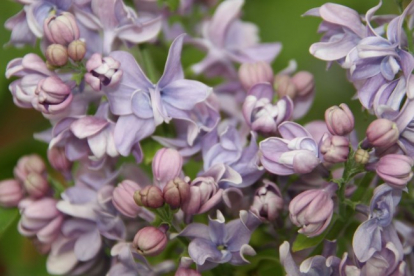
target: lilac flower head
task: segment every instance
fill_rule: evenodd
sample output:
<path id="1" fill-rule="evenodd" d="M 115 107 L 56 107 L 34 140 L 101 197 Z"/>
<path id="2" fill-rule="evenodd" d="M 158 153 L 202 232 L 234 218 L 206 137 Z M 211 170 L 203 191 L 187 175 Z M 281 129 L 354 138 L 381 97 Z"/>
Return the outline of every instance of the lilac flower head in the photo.
<path id="1" fill-rule="evenodd" d="M 119 116 L 118 120 L 115 127 L 115 143 L 121 155 L 128 155 L 132 147 L 144 138 L 152 134 L 156 126 L 164 122 L 168 122 L 173 118 L 186 121 L 194 125 L 193 131 L 198 132 L 200 129 L 197 118 L 191 116 L 191 111 L 197 104 L 205 101 L 211 91 L 209 87 L 197 81 L 187 80 L 183 79 L 183 73 L 180 61 L 181 51 L 184 35 L 181 35 L 175 39 L 170 48 L 165 70 L 163 75 L 157 84 L 152 84 L 135 61 L 131 54 L 124 52 L 113 52 L 109 55 L 121 64 L 119 69 L 123 71 L 122 79 L 117 85 L 104 87 L 104 90 L 107 95 L 112 113 Z M 193 133 L 189 133 L 189 137 L 193 137 Z"/>
<path id="2" fill-rule="evenodd" d="M 318 146 L 316 142 L 312 137 L 308 131 L 298 124 L 293 122 L 285 122 L 279 125 L 278 130 L 282 138 L 271 137 L 259 143 L 260 153 L 260 160 L 263 167 L 270 172 L 279 175 L 288 175 L 296 173 L 302 174 L 311 172 L 320 163 Z"/>
<path id="3" fill-rule="evenodd" d="M 374 194 L 371 200 L 370 207 L 370 212 L 368 220 L 362 223 L 355 232 L 353 240 L 353 247 L 355 255 L 360 262 L 365 262 L 373 256 L 375 252 L 381 251 L 382 245 L 389 241 L 391 241 L 397 246 L 401 247 L 402 252 L 402 246 L 396 234 L 395 230 L 391 224 L 396 207 L 400 201 L 402 192 L 398 189 L 393 189 L 387 185 L 384 184 L 379 186 L 374 190 Z"/>
<path id="4" fill-rule="evenodd" d="M 310 53 L 316 57 L 328 61 L 332 61 L 344 59 L 349 52 L 356 46 L 361 39 L 367 36 L 366 28 L 362 23 L 359 15 L 356 11 L 342 5 L 331 3 L 327 3 L 318 8 L 311 9 L 304 14 L 305 15 L 322 17 L 323 21 L 320 25 L 318 31 L 325 33 L 321 40 L 321 42 L 315 43 L 310 47 Z"/>
<path id="5" fill-rule="evenodd" d="M 232 62 L 247 63 L 262 61 L 269 63 L 275 58 L 281 49 L 280 43 L 258 43 L 257 27 L 250 23 L 246 23 L 238 20 L 238 16 L 244 3 L 244 0 L 225 0 L 217 8 L 212 18 L 203 25 L 203 38 L 199 39 L 193 39 L 192 42 L 207 51 L 207 56 L 200 62 L 191 66 L 196 75 L 210 70 L 214 72 L 217 69 L 216 73 L 223 70 L 233 76 L 237 76 Z"/>
<path id="6" fill-rule="evenodd" d="M 237 187 L 246 187 L 251 185 L 260 178 L 263 173 L 264 172 L 259 170 L 257 166 L 258 160 L 258 149 L 256 141 L 256 135 L 251 133 L 250 143 L 244 147 L 247 132 L 238 131 L 229 121 L 225 121 L 217 126 L 217 130 L 212 132 L 206 137 L 202 147 L 204 164 L 204 170 L 206 171 L 214 165 L 219 164 L 225 164 L 229 166 L 241 175 L 243 181 L 241 185 L 237 185 Z M 227 185 L 235 185 L 230 183 Z"/>
<path id="7" fill-rule="evenodd" d="M 293 112 L 293 103 L 289 97 L 284 97 L 275 104 L 272 104 L 273 96 L 273 90 L 270 83 L 262 83 L 254 85 L 251 89 L 243 105 L 243 114 L 247 124 L 255 131 L 271 134 L 277 133 L 277 128 L 279 124 L 290 119 Z"/>
<path id="8" fill-rule="evenodd" d="M 243 255 L 255 255 L 254 249 L 248 245 L 251 234 L 261 222 L 254 216 L 249 214 L 249 221 L 245 222 L 240 219 L 233 220 L 225 225 L 225 219 L 221 212 L 217 209 L 217 218 L 213 219 L 209 216 L 209 226 L 198 223 L 194 223 L 190 224 L 181 232 L 177 235 L 192 239 L 188 249 L 189 255 L 197 265 L 199 270 L 211 269 L 221 263 L 225 263 L 229 262 L 234 265 L 240 265 L 248 262 Z"/>

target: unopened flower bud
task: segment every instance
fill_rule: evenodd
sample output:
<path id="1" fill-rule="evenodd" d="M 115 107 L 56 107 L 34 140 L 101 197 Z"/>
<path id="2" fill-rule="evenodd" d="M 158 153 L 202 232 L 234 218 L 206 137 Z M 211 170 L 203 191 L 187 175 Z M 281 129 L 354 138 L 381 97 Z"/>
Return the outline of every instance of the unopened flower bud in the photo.
<path id="1" fill-rule="evenodd" d="M 30 173 L 35 172 L 39 174 L 46 174 L 46 166 L 42 159 L 39 155 L 35 154 L 31 154 L 33 155 L 27 155 L 20 158 L 15 168 L 14 169 L 14 175 L 16 179 L 23 183 L 26 179 Z"/>
<path id="2" fill-rule="evenodd" d="M 292 81 L 289 75 L 284 74 L 280 74 L 275 76 L 274 85 L 273 83 L 276 93 L 277 91 L 278 96 L 281 97 L 287 96 L 291 99 L 293 100 L 295 98 L 297 94 L 297 90 L 295 85 Z"/>
<path id="3" fill-rule="evenodd" d="M 356 162 L 363 165 L 368 163 L 369 159 L 369 155 L 368 151 L 367 151 L 363 149 L 358 149 L 355 153 L 355 154 L 354 158 Z"/>
<path id="4" fill-rule="evenodd" d="M 59 44 L 52 44 L 47 47 L 46 52 L 47 53 L 45 53 L 48 64 L 51 65 L 55 67 L 59 67 L 63 66 L 67 63 L 68 59 L 68 52 L 65 46 L 63 46 Z"/>
<path id="5" fill-rule="evenodd" d="M 36 96 L 32 102 L 34 108 L 46 114 L 55 114 L 65 109 L 69 106 L 72 101 L 73 96 L 71 92 L 71 88 L 66 84 L 57 76 L 53 76 L 40 80 L 35 91 Z"/>
<path id="6" fill-rule="evenodd" d="M 189 199 L 190 193 L 190 185 L 180 178 L 179 177 L 175 177 L 174 179 L 169 181 L 163 190 L 163 196 L 166 203 L 170 205 L 173 209 L 181 207 L 183 203 L 187 201 Z"/>
<path id="7" fill-rule="evenodd" d="M 80 40 L 75 40 L 70 43 L 68 47 L 68 54 L 70 58 L 74 61 L 81 61 L 84 57 L 86 53 L 86 44 L 84 41 Z"/>
<path id="8" fill-rule="evenodd" d="M 47 155 L 49 162 L 53 168 L 61 172 L 69 172 L 72 166 L 72 162 L 68 160 L 65 153 L 65 149 L 63 148 L 57 147 L 53 147 L 47 151 Z"/>
<path id="9" fill-rule="evenodd" d="M 414 162 L 412 158 L 408 156 L 396 154 L 389 154 L 382 157 L 379 161 L 376 166 L 376 171 L 379 176 L 389 185 L 395 188 L 404 189 L 406 185 L 411 179 L 413 175 L 412 169 Z"/>
<path id="10" fill-rule="evenodd" d="M 141 255 L 151 256 L 155 256 L 160 254 L 165 248 L 167 244 L 168 240 L 167 241 L 166 231 L 163 227 L 157 228 L 150 226 L 145 227 L 138 231 L 133 240 L 133 245 Z"/>
<path id="11" fill-rule="evenodd" d="M 156 184 L 162 189 L 164 188 L 167 183 L 180 175 L 182 168 L 183 158 L 177 150 L 170 148 L 163 148 L 158 150 L 153 159 L 152 164 L 152 170 Z"/>
<path id="12" fill-rule="evenodd" d="M 331 197 L 336 191 L 338 186 L 335 184 L 331 184 L 323 189 L 310 189 L 298 195 L 290 202 L 289 206 L 290 218 L 293 223 L 301 228 L 298 232 L 303 234 L 309 237 L 313 237 L 321 234 L 328 226 L 332 218 L 334 204 Z"/>
<path id="13" fill-rule="evenodd" d="M 60 213 L 56 207 L 57 201 L 54 199 L 47 197 L 39 200 L 25 199 L 19 203 L 19 207 L 21 214 L 21 218 L 19 222 L 18 229 L 19 233 L 28 237 L 36 236 L 42 243 L 50 243 L 54 241 L 61 232 L 61 227 L 64 217 L 62 213 Z"/>
<path id="14" fill-rule="evenodd" d="M 163 194 L 160 188 L 159 187 L 150 185 L 151 186 L 147 186 L 141 190 L 135 192 L 133 196 L 134 200 L 137 205 L 155 209 L 160 207 L 163 206 L 164 202 Z"/>
<path id="15" fill-rule="evenodd" d="M 45 176 L 34 172 L 29 174 L 24 183 L 24 186 L 29 195 L 35 198 L 39 198 L 45 196 L 49 190 L 49 185 Z"/>
<path id="16" fill-rule="evenodd" d="M 121 213 L 126 216 L 133 218 L 137 217 L 141 209 L 134 201 L 134 195 L 135 191 L 142 189 L 138 184 L 130 180 L 124 180 L 114 189 L 113 194 L 112 201 L 116 209 Z"/>
<path id="17" fill-rule="evenodd" d="M 347 137 L 341 136 L 329 136 L 327 133 L 322 139 L 322 143 L 320 147 L 320 150 L 323 155 L 324 161 L 332 163 L 339 163 L 344 162 L 347 160 L 349 153 L 349 141 Z"/>
<path id="18" fill-rule="evenodd" d="M 349 107 L 343 103 L 338 106 L 333 106 L 327 109 L 325 113 L 325 121 L 328 129 L 332 135 L 343 136 L 349 134 L 354 128 L 354 117 Z"/>
<path id="19" fill-rule="evenodd" d="M 76 22 L 75 17 L 71 13 L 67 12 L 63 12 L 60 16 L 52 15 L 46 19 L 45 18 L 44 25 L 44 31 L 45 35 L 50 42 L 67 46 L 71 42 L 75 40 L 79 39 L 80 33 L 79 29 Z"/>
<path id="20" fill-rule="evenodd" d="M 98 53 L 94 53 L 86 63 L 86 68 L 89 72 L 85 74 L 85 81 L 96 91 L 101 91 L 102 85 L 107 86 L 117 85 L 121 79 L 123 72 L 119 69 L 120 63 L 111 57 L 102 58 L 102 55 Z"/>
<path id="21" fill-rule="evenodd" d="M 17 180 L 13 179 L 10 179 L 6 180 L 0 181 L 0 206 L 7 207 L 16 207 L 23 198 L 24 196 L 24 191 L 21 185 Z"/>
<path id="22" fill-rule="evenodd" d="M 249 91 L 252 86 L 259 83 L 267 82 L 271 83 L 273 80 L 273 71 L 271 67 L 268 63 L 261 61 L 254 63 L 244 63 L 240 66 L 238 74 L 240 81 L 245 89 Z"/>
<path id="23" fill-rule="evenodd" d="M 388 148 L 396 143 L 399 137 L 399 131 L 397 125 L 393 122 L 387 119 L 377 119 L 370 124 L 367 129 L 366 134 L 368 142 L 373 146 L 376 147 Z"/>
<path id="24" fill-rule="evenodd" d="M 249 210 L 258 217 L 265 221 L 274 221 L 278 217 L 279 213 L 283 208 L 283 199 L 280 191 L 278 187 L 273 183 L 267 180 L 262 180 L 265 185 L 256 190 L 254 200 L 252 205 Z"/>
<path id="25" fill-rule="evenodd" d="M 306 96 L 313 91 L 315 86 L 314 82 L 314 78 L 312 74 L 306 71 L 299 71 L 291 78 L 291 82 L 293 83 L 296 88 L 296 91 L 298 96 Z"/>

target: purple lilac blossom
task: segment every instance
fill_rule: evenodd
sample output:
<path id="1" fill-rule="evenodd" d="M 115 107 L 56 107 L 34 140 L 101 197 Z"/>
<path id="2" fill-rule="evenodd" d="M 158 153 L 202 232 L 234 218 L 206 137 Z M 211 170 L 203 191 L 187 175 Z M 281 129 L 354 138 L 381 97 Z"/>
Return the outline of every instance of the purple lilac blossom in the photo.
<path id="1" fill-rule="evenodd" d="M 318 144 L 307 130 L 298 124 L 293 122 L 285 122 L 279 125 L 278 130 L 282 138 L 272 137 L 262 141 L 259 145 L 260 151 L 260 162 L 265 169 L 274 174 L 281 175 L 290 175 L 296 173 L 302 174 L 309 173 L 320 164 Z"/>
<path id="2" fill-rule="evenodd" d="M 248 222 L 237 218 L 225 224 L 225 219 L 221 212 L 217 209 L 217 218 L 213 219 L 209 216 L 209 226 L 199 223 L 191 223 L 182 231 L 178 235 L 192 239 L 188 249 L 190 256 L 197 265 L 200 271 L 213 268 L 219 264 L 229 262 L 234 265 L 239 265 L 249 263 L 243 255 L 255 255 L 256 253 L 252 247 L 248 244 L 251 234 L 260 223 L 260 220 L 250 213 Z"/>
<path id="3" fill-rule="evenodd" d="M 195 138 L 194 133 L 200 132 L 199 119 L 191 117 L 192 111 L 196 104 L 204 102 L 211 92 L 210 88 L 200 82 L 184 79 L 183 73 L 180 60 L 184 34 L 175 39 L 170 48 L 168 57 L 163 76 L 160 79 L 157 84 L 152 84 L 135 61 L 131 54 L 124 52 L 112 52 L 110 56 L 121 63 L 120 68 L 124 73 L 120 82 L 116 85 L 112 87 L 104 87 L 112 113 L 119 116 L 115 128 L 115 143 L 120 154 L 126 156 L 130 153 L 132 147 L 138 144 L 140 140 L 152 134 L 157 126 L 164 122 L 168 122 L 173 118 L 186 121 L 194 125 L 188 135 Z"/>
<path id="4" fill-rule="evenodd" d="M 192 66 L 192 70 L 197 74 L 205 73 L 206 71 L 219 72 L 224 72 L 231 76 L 237 76 L 237 73 L 232 62 L 242 63 L 262 61 L 270 63 L 277 55 L 281 49 L 281 43 L 258 43 L 258 28 L 253 24 L 240 21 L 238 18 L 245 0 L 225 0 L 217 8 L 212 18 L 203 24 L 202 29 L 203 38 L 193 38 L 190 42 L 207 51 L 207 56 L 200 62 Z"/>

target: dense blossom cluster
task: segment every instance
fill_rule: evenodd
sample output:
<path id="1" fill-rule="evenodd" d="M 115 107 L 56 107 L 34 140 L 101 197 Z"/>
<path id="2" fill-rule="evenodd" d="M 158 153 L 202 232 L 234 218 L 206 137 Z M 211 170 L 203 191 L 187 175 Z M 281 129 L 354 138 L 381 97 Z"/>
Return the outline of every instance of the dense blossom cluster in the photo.
<path id="1" fill-rule="evenodd" d="M 398 15 L 375 15 L 381 3 L 371 9 L 363 16 L 345 6 L 327 3 L 304 14 L 322 18 L 319 30 L 323 35 L 321 41 L 310 46 L 310 54 L 331 64 L 336 61 L 347 73 L 357 92 L 355 97 L 373 119 L 361 140 L 356 139 L 354 114 L 345 103 L 331 107 L 322 115 L 326 119 L 302 125 L 294 121 L 305 116 L 311 107 L 315 93 L 313 74 L 303 71 L 296 72 L 295 61 L 276 75 L 270 66 L 281 50 L 281 43 L 260 43 L 256 25 L 240 20 L 244 0 L 204 1 L 181 0 L 175 10 L 154 0 L 137 0 L 134 7 L 128 6 L 121 0 L 39 0 L 18 2 L 24 5 L 23 10 L 7 21 L 5 27 L 11 31 L 10 46 L 35 45 L 39 39 L 43 57 L 32 53 L 10 61 L 5 76 L 13 79 L 9 87 L 15 104 L 22 108 L 34 108 L 50 121 L 51 128 L 34 136 L 49 144 L 47 159 L 56 172 L 51 175 L 40 155 L 28 155 L 21 158 L 14 169 L 14 178 L 0 182 L 0 206 L 20 209 L 19 233 L 32 239 L 41 252 L 48 255 L 46 265 L 49 273 L 59 275 L 159 275 L 172 272 L 179 276 L 200 275 L 204 271 L 218 269 L 225 263 L 236 266 L 246 265 L 255 258 L 256 266 L 264 255 L 255 253 L 274 245 L 274 253 L 289 276 L 311 275 L 334 276 L 414 275 L 414 229 L 412 212 L 398 212 L 397 206 L 412 208 L 412 193 L 408 193 L 414 162 L 414 89 L 412 44 L 414 1 Z M 182 69 L 181 56 L 184 46 L 201 48 L 206 56 L 187 70 Z M 157 45 L 166 50 L 170 43 L 163 73 L 158 75 L 147 47 Z M 211 16 L 199 18 L 199 26 L 188 26 L 170 18 L 189 18 L 197 8 L 211 12 Z M 295 249 L 315 248 L 293 258 L 289 244 Z M 257 232 L 266 236 L 266 240 L 250 241 Z M 352 241 L 343 237 L 354 231 Z M 62 175 L 57 179 L 52 177 L 57 171 Z M 163 260 L 151 258 L 162 254 Z"/>

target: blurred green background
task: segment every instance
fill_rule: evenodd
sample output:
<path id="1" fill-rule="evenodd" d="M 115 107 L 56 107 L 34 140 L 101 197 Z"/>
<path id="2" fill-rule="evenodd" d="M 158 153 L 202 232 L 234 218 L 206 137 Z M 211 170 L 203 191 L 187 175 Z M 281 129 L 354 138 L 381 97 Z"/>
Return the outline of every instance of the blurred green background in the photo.
<path id="1" fill-rule="evenodd" d="M 327 2 L 320 0 L 247 0 L 244 8 L 243 19 L 257 24 L 260 28 L 260 36 L 264 42 L 278 41 L 283 43 L 282 52 L 273 64 L 275 72 L 287 66 L 289 60 L 294 59 L 298 62 L 298 70 L 307 70 L 314 74 L 316 83 L 316 98 L 313 107 L 302 123 L 317 119 L 323 119 L 324 110 L 330 106 L 344 102 L 350 104 L 358 121 L 359 129 L 363 129 L 367 122 L 367 117 L 362 114 L 358 102 L 350 100 L 355 91 L 346 79 L 344 70 L 335 65 L 326 72 L 326 63 L 315 58 L 308 53 L 309 45 L 320 40 L 320 35 L 316 33 L 320 19 L 312 17 L 300 17 L 309 9 L 319 6 Z M 15 58 L 21 57 L 30 52 L 40 52 L 30 47 L 19 49 L 4 47 L 0 55 L 0 179 L 9 178 L 13 176 L 12 170 L 20 156 L 35 152 L 45 156 L 47 145 L 33 139 L 33 133 L 47 129 L 49 125 L 38 111 L 17 108 L 13 103 L 8 87 L 10 81 L 5 78 L 5 69 L 8 62 Z M 0 225 L 0 275 L 9 276 L 25 276 L 48 275 L 45 269 L 45 258 L 37 254 L 36 250 L 29 240 L 20 236 L 17 231 L 17 218 L 6 231 L 2 231 L 7 225 Z M 10 17 L 22 9 L 20 4 L 11 1 L 0 0 L 0 20 L 1 26 Z M 348 6 L 362 13 L 377 4 L 377 0 L 332 1 Z M 397 13 L 398 11 L 394 1 L 386 0 L 379 12 L 383 14 Z M 11 36 L 9 31 L 2 29 L 0 33 L 0 45 L 5 45 Z M 15 215 L 16 210 L 2 210 L 0 216 Z"/>

